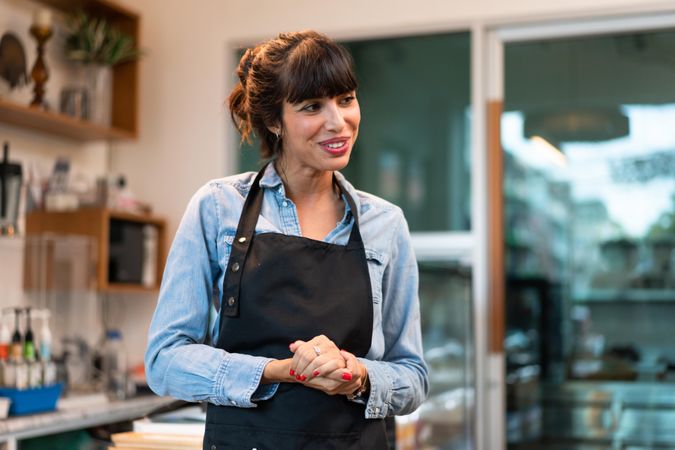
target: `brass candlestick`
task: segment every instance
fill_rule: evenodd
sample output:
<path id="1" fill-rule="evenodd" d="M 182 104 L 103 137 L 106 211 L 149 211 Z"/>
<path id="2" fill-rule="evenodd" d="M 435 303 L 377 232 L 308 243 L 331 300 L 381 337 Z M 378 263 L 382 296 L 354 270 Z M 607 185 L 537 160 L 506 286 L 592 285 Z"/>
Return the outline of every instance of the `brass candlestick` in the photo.
<path id="1" fill-rule="evenodd" d="M 31 36 L 34 36 L 37 42 L 37 57 L 31 72 L 31 76 L 34 82 L 34 97 L 30 105 L 33 107 L 45 107 L 44 101 L 45 85 L 49 77 L 49 74 L 43 57 L 45 44 L 52 35 L 52 29 L 49 27 L 34 25 L 30 29 Z"/>

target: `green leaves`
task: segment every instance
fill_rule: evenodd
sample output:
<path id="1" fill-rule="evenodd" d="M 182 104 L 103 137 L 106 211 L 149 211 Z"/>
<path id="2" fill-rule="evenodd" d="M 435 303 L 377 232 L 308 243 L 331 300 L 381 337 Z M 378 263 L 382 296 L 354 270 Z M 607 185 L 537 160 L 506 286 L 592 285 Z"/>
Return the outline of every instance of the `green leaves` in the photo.
<path id="1" fill-rule="evenodd" d="M 65 43 L 65 49 L 67 58 L 87 64 L 99 64 L 113 66 L 128 61 L 140 58 L 144 53 L 135 47 L 134 39 L 130 35 L 123 33 L 117 29 L 112 27 L 103 18 L 93 18 L 81 11 L 68 18 Z"/>

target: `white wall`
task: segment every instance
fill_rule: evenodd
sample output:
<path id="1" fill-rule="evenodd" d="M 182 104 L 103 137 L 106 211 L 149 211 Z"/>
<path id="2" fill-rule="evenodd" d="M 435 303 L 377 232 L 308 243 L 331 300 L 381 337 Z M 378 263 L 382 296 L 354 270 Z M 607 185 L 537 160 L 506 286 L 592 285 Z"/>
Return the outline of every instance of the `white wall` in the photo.
<path id="1" fill-rule="evenodd" d="M 141 45 L 148 50 L 148 55 L 140 64 L 140 132 L 138 141 L 112 144 L 111 165 L 113 171 L 128 174 L 132 191 L 142 198 L 150 200 L 157 211 L 169 219 L 169 235 L 172 236 L 190 196 L 209 179 L 222 176 L 227 168 L 225 161 L 225 126 L 227 115 L 224 103 L 226 95 L 226 31 L 229 25 L 226 14 L 225 2 L 210 0 L 187 2 L 181 0 L 157 1 L 126 1 L 129 6 L 141 14 Z"/>
<path id="2" fill-rule="evenodd" d="M 49 174 L 56 158 L 62 156 L 70 158 L 73 175 L 94 178 L 105 173 L 108 166 L 108 144 L 104 142 L 95 142 L 85 143 L 11 126 L 0 124 L 0 144 L 5 141 L 10 141 L 10 160 L 22 162 L 25 174 L 29 167 L 34 167 L 45 176 Z M 8 93 L 5 99 L 24 104 L 29 104 L 33 97 L 30 73 L 36 57 L 36 41 L 29 33 L 33 12 L 42 6 L 32 1 L 24 0 L 0 0 L 0 34 L 11 32 L 18 36 L 25 50 L 29 84 Z M 62 51 L 63 36 L 62 31 L 63 15 L 54 11 L 55 32 L 46 45 L 45 62 L 49 72 L 49 77 L 46 87 L 45 100 L 53 110 L 58 110 L 60 92 L 62 87 L 75 83 L 75 72 L 65 58 Z"/>

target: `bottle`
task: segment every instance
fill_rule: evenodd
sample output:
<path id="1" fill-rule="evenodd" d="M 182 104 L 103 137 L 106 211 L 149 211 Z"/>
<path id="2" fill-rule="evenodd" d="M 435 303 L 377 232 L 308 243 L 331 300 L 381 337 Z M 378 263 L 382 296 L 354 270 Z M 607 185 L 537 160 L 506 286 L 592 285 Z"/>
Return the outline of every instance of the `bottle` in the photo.
<path id="1" fill-rule="evenodd" d="M 26 389 L 28 386 L 28 367 L 23 358 L 23 340 L 21 335 L 19 323 L 20 321 L 21 309 L 17 308 L 14 310 L 15 318 L 15 328 L 12 337 L 12 341 L 10 351 L 10 363 L 7 372 L 9 379 L 9 387 L 20 389 Z"/>
<path id="2" fill-rule="evenodd" d="M 4 315 L 0 314 L 0 386 L 7 386 L 5 379 L 5 374 L 9 361 L 9 354 L 11 339 L 11 334 L 8 326 L 6 325 Z"/>
<path id="3" fill-rule="evenodd" d="M 104 388 L 110 399 L 122 400 L 126 398 L 127 388 L 127 354 L 122 340 L 122 336 L 119 330 L 107 330 L 103 349 L 102 362 L 103 380 Z"/>
<path id="4" fill-rule="evenodd" d="M 22 360 L 23 347 L 22 338 L 20 331 L 20 325 L 19 327 L 21 309 L 16 308 L 14 311 L 15 317 L 15 322 L 14 331 L 12 335 L 10 350 L 10 359 L 15 361 Z"/>
<path id="5" fill-rule="evenodd" d="M 26 330 L 24 335 L 23 346 L 23 354 L 25 361 L 32 362 L 36 360 L 34 335 L 32 330 L 31 321 L 31 307 L 25 309 L 26 315 Z"/>
<path id="6" fill-rule="evenodd" d="M 40 386 L 42 381 L 42 369 L 41 365 L 36 358 L 36 349 L 33 331 L 32 332 L 31 315 L 31 307 L 25 309 L 26 317 L 26 330 L 24 334 L 23 351 L 24 362 L 26 366 L 27 374 L 27 386 L 30 388 L 35 388 Z"/>
<path id="7" fill-rule="evenodd" d="M 42 320 L 41 327 L 39 333 L 39 348 L 38 352 L 42 375 L 42 384 L 46 386 L 53 385 L 56 381 L 57 369 L 55 364 L 52 360 L 51 348 L 52 346 L 52 336 L 48 321 L 49 321 L 50 314 L 49 310 L 42 310 L 40 313 Z"/>

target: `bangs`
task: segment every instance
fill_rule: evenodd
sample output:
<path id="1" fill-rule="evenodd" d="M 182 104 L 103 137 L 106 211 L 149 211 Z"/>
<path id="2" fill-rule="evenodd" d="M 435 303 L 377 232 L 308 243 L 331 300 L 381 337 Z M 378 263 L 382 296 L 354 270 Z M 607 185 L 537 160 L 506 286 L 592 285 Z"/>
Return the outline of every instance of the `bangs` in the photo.
<path id="1" fill-rule="evenodd" d="M 327 97 L 331 98 L 357 89 L 358 84 L 354 72 L 352 59 L 347 50 L 340 46 L 331 42 L 319 41 L 303 41 L 294 49 L 289 58 L 286 72 L 281 79 L 282 94 L 289 103 L 296 104 L 308 99 Z"/>

